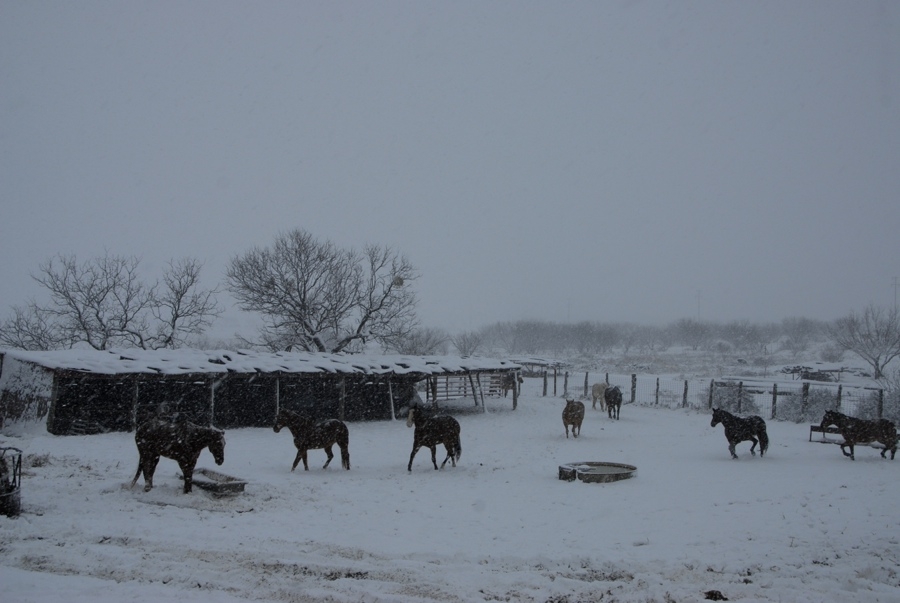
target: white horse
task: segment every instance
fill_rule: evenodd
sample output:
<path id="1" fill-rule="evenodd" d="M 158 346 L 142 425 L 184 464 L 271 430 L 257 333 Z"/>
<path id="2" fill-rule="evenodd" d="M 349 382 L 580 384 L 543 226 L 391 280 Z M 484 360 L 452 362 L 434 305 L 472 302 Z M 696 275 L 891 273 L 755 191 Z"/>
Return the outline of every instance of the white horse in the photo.
<path id="1" fill-rule="evenodd" d="M 592 389 L 592 397 L 593 401 L 592 408 L 596 410 L 596 404 L 599 399 L 601 406 L 601 411 L 605 409 L 605 392 L 608 386 L 607 382 L 601 382 L 593 384 Z"/>

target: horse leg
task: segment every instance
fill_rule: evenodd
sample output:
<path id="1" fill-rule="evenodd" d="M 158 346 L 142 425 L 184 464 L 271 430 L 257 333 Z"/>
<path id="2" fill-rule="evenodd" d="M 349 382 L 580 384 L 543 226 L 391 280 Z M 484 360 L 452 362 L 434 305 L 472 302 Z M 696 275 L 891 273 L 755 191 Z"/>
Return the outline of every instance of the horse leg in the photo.
<path id="1" fill-rule="evenodd" d="M 447 455 L 440 466 L 441 470 L 445 466 L 447 461 L 452 459 L 452 466 L 454 467 L 456 466 L 455 459 L 452 452 L 452 446 L 445 444 L 445 448 Z"/>
<path id="2" fill-rule="evenodd" d="M 568 423 L 567 423 L 564 421 L 563 421 L 567 439 L 569 438 L 569 428 Z M 574 426 L 573 428 L 573 434 L 574 432 Z"/>
<path id="3" fill-rule="evenodd" d="M 846 456 L 851 458 L 851 460 L 855 460 L 853 443 L 846 441 L 840 445 L 842 453 Z M 844 447 L 849 447 L 850 451 L 849 454 Z"/>
<path id="4" fill-rule="evenodd" d="M 295 458 L 292 465 L 291 471 L 293 472 L 303 457 L 303 450 L 298 448 L 298 450 Z"/>
<path id="5" fill-rule="evenodd" d="M 733 459 L 737 459 L 738 457 L 736 453 L 735 446 L 736 448 L 736 442 L 733 442 L 729 441 L 729 450 Z"/>
<path id="6" fill-rule="evenodd" d="M 145 484 L 144 491 L 149 492 L 153 486 L 153 476 L 158 463 L 160 459 L 160 455 L 153 455 L 145 461 L 144 468 L 144 476 Z"/>
<path id="7" fill-rule="evenodd" d="M 439 468 L 436 462 L 436 445 L 431 445 L 433 446 L 430 446 L 431 453 L 431 457 L 434 467 L 435 470 L 438 470 Z"/>
<path id="8" fill-rule="evenodd" d="M 327 455 L 327 459 L 323 467 L 323 469 L 327 468 L 329 464 L 333 458 L 332 446 L 328 446 L 324 448 L 324 449 Z"/>
<path id="9" fill-rule="evenodd" d="M 195 459 L 192 464 L 190 459 L 185 461 L 179 461 L 180 468 L 181 468 L 184 480 L 184 486 L 183 490 L 184 494 L 192 493 L 192 477 L 196 461 Z"/>
<path id="10" fill-rule="evenodd" d="M 750 452 L 752 456 L 755 456 L 755 449 L 759 441 L 755 438 L 751 437 L 750 440 L 752 443 L 751 447 Z"/>
<path id="11" fill-rule="evenodd" d="M 411 453 L 408 466 L 408 471 L 411 471 L 413 460 L 416 454 L 420 447 L 419 445 L 414 445 L 414 446 Z"/>

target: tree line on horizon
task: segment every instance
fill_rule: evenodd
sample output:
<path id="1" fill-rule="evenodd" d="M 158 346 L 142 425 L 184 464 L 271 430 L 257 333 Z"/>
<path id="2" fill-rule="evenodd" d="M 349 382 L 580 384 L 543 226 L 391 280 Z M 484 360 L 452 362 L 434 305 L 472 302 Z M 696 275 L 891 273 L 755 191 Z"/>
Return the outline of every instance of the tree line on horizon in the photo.
<path id="1" fill-rule="evenodd" d="M 683 318 L 665 326 L 594 322 L 563 323 L 535 320 L 501 322 L 473 331 L 454 334 L 420 325 L 416 314 L 417 298 L 413 287 L 419 273 L 405 256 L 391 247 L 368 244 L 361 250 L 341 248 L 298 228 L 278 235 L 270 247 L 255 247 L 230 259 L 224 285 L 241 309 L 262 318 L 256 338 L 217 343 L 217 347 L 246 347 L 259 349 L 354 353 L 377 346 L 386 352 L 420 355 L 455 353 L 466 356 L 500 351 L 510 355 L 604 354 L 614 349 L 629 353 L 653 353 L 678 345 L 694 350 L 733 351 L 749 356 L 766 354 L 771 344 L 798 354 L 807 351 L 812 344 L 826 342 L 824 361 L 838 361 L 846 349 L 860 355 L 873 368 L 876 379 L 882 377 L 885 366 L 900 355 L 900 315 L 896 309 L 872 305 L 831 322 L 796 317 L 762 325 L 744 321 L 721 323 Z M 206 341 L 205 334 L 222 311 L 216 298 L 222 289 L 200 286 L 201 263 L 193 258 L 170 261 L 159 280 L 147 283 L 139 272 L 139 258 L 108 254 L 80 263 L 75 256 L 58 255 L 42 262 L 32 277 L 48 293 L 48 300 L 12 307 L 11 315 L 0 323 L 0 347 L 30 350 L 66 349 L 84 345 L 100 350 L 121 347 L 153 349 L 195 346 Z"/>

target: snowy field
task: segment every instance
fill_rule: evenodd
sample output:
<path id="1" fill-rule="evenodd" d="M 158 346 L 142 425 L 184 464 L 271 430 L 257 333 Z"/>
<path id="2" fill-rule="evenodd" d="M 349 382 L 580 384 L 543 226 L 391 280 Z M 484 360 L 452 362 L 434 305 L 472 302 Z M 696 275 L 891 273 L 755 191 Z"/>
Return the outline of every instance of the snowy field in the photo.
<path id="1" fill-rule="evenodd" d="M 289 472 L 295 452 L 290 435 L 265 429 L 228 430 L 225 463 L 218 468 L 205 450 L 198 464 L 249 480 L 245 493 L 220 500 L 199 489 L 184 496 L 176 463 L 161 459 L 152 492 L 128 488 L 138 460 L 132 434 L 56 437 L 37 430 L 18 436 L 0 436 L 0 444 L 25 450 L 21 516 L 0 519 L 0 597 L 5 603 L 91 601 L 103 602 L 398 601 L 701 602 L 708 591 L 718 590 L 731 601 L 828 602 L 900 602 L 900 530 L 897 507 L 900 496 L 900 460 L 883 460 L 874 448 L 859 447 L 856 462 L 843 457 L 837 446 L 808 442 L 808 425 L 768 421 L 771 446 L 765 458 L 749 456 L 749 442 L 738 445 L 739 460 L 731 460 L 721 425 L 711 429 L 709 414 L 623 405 L 620 422 L 588 408 L 581 438 L 566 439 L 560 417 L 564 400 L 539 396 L 539 380 L 528 380 L 517 410 L 511 410 L 511 400 L 489 400 L 487 414 L 461 406 L 463 456 L 458 467 L 432 470 L 427 449 L 419 452 L 410 475 L 406 470 L 413 434 L 404 421 L 349 424 L 352 470 L 342 470 L 338 459 L 325 471 L 323 451 L 310 451 L 310 472 Z M 578 461 L 609 461 L 637 465 L 635 478 L 606 485 L 559 481 L 558 465 Z"/>

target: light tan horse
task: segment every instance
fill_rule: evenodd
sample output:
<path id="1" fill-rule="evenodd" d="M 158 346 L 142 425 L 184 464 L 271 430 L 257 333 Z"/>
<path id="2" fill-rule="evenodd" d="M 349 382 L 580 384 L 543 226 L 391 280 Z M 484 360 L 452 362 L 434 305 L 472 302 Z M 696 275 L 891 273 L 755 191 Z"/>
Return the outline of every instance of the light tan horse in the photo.
<path id="1" fill-rule="evenodd" d="M 605 409 L 605 392 L 608 386 L 607 382 L 600 382 L 592 385 L 592 398 L 593 402 L 592 407 L 595 411 L 598 400 L 600 401 L 601 411 Z"/>

